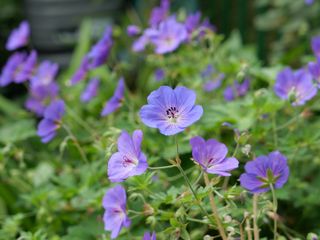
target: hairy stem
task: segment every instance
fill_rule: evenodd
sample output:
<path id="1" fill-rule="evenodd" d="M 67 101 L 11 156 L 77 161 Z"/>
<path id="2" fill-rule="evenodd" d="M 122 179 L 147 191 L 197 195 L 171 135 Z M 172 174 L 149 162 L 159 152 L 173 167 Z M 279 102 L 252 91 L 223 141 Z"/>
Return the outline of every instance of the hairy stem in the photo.
<path id="1" fill-rule="evenodd" d="M 274 240 L 276 240 L 277 236 L 277 211 L 278 205 L 276 196 L 275 191 L 273 184 L 270 184 L 270 188 L 272 193 L 273 205 L 274 222 L 274 230 L 273 228 L 274 234 Z"/>
<path id="2" fill-rule="evenodd" d="M 246 229 L 245 227 L 247 234 L 247 238 L 248 240 L 252 240 L 251 226 L 250 222 L 250 218 L 247 218 L 246 221 Z"/>
<path id="3" fill-rule="evenodd" d="M 206 186 L 210 188 L 209 197 L 211 207 L 212 211 L 213 214 L 221 237 L 223 240 L 227 240 L 227 237 L 224 229 L 220 219 L 216 204 L 215 204 L 213 192 L 211 190 L 210 182 L 207 174 L 205 172 L 204 174 L 204 178 Z"/>
<path id="4" fill-rule="evenodd" d="M 156 170 L 167 169 L 172 168 L 177 166 L 174 165 L 169 165 L 167 166 L 152 167 L 147 167 L 151 170 Z"/>
<path id="5" fill-rule="evenodd" d="M 253 217 L 254 233 L 254 240 L 259 240 L 259 229 L 257 224 L 258 208 L 258 194 L 254 194 L 253 199 Z"/>

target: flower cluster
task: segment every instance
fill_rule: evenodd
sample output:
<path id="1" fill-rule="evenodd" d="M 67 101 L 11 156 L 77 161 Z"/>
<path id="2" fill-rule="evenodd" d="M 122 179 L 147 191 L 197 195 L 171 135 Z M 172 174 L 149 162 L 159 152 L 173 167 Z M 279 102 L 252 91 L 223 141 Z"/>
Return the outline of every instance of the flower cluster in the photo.
<path id="1" fill-rule="evenodd" d="M 216 29 L 206 20 L 200 23 L 201 17 L 201 13 L 199 12 L 189 15 L 185 20 L 185 22 L 181 22 L 177 21 L 176 16 L 169 14 L 170 4 L 168 0 L 162 0 L 160 6 L 153 9 L 149 20 L 149 27 L 144 30 L 137 40 L 135 40 L 132 46 L 132 50 L 136 52 L 143 51 L 148 44 L 153 45 L 155 54 L 164 54 L 172 52 L 176 50 L 181 44 L 189 41 L 194 38 L 198 38 L 202 37 L 209 31 L 213 31 Z M 134 25 L 129 25 L 127 31 L 129 36 L 134 36 L 139 35 L 141 31 L 139 27 Z"/>

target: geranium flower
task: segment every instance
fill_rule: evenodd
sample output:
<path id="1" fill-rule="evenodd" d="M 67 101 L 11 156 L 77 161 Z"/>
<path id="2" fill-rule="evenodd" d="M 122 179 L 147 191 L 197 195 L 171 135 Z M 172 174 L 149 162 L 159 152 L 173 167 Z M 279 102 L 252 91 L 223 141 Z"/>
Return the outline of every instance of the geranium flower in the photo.
<path id="1" fill-rule="evenodd" d="M 311 41 L 311 47 L 315 56 L 318 57 L 320 57 L 320 36 L 316 36 L 312 38 Z"/>
<path id="2" fill-rule="evenodd" d="M 54 81 L 59 69 L 59 68 L 58 64 L 48 61 L 44 61 L 38 66 L 37 70 L 30 80 L 32 86 L 40 86 L 47 85 L 53 82 Z"/>
<path id="3" fill-rule="evenodd" d="M 92 79 L 91 79 L 84 90 L 81 95 L 81 101 L 84 102 L 88 102 L 97 95 L 97 93 L 99 86 L 100 82 L 99 79 L 95 78 L 94 78 Z"/>
<path id="4" fill-rule="evenodd" d="M 50 141 L 55 137 L 56 133 L 56 132 L 61 126 L 61 120 L 65 112 L 65 105 L 63 101 L 61 100 L 57 100 L 53 102 L 45 109 L 44 116 L 44 118 L 39 122 L 37 134 L 41 137 L 41 142 L 46 143 Z"/>
<path id="5" fill-rule="evenodd" d="M 155 27 L 159 25 L 160 23 L 161 22 L 167 18 L 169 12 L 170 4 L 169 0 L 161 0 L 160 6 L 158 7 L 153 8 L 149 21 L 149 25 L 152 27 Z"/>
<path id="6" fill-rule="evenodd" d="M 213 79 L 208 81 L 204 83 L 203 87 L 204 91 L 209 92 L 210 92 L 220 87 L 224 78 L 225 78 L 225 74 L 221 73 Z"/>
<path id="7" fill-rule="evenodd" d="M 28 44 L 30 32 L 30 27 L 28 22 L 26 21 L 24 21 L 20 23 L 19 27 L 13 30 L 10 35 L 7 41 L 6 45 L 6 49 L 10 51 L 15 50 Z"/>
<path id="8" fill-rule="evenodd" d="M 165 71 L 163 69 L 159 68 L 155 70 L 154 75 L 156 81 L 160 81 L 164 79 L 163 78 L 165 77 Z"/>
<path id="9" fill-rule="evenodd" d="M 250 81 L 249 79 L 245 79 L 242 83 L 240 83 L 237 81 L 234 82 L 233 85 L 227 87 L 224 91 L 224 99 L 227 101 L 232 101 L 236 99 L 237 98 L 245 96 L 249 89 L 250 85 Z"/>
<path id="10" fill-rule="evenodd" d="M 319 88 L 320 86 L 320 63 L 319 59 L 315 62 L 310 62 L 308 65 L 308 69 L 313 78 L 316 82 L 318 85 Z"/>
<path id="11" fill-rule="evenodd" d="M 117 237 L 123 227 L 130 227 L 131 222 L 126 213 L 126 194 L 125 190 L 122 186 L 118 185 L 109 189 L 104 195 L 102 204 L 105 210 L 103 218 L 104 224 L 104 229 L 111 232 L 111 240 Z"/>
<path id="12" fill-rule="evenodd" d="M 165 86 L 161 86 L 160 88 L 152 92 L 148 97 L 148 105 L 143 106 L 140 111 L 140 116 L 143 123 L 148 126 L 154 128 L 158 128 L 162 134 L 167 135 L 173 135 L 183 131 L 186 128 L 195 122 L 199 120 L 203 113 L 203 108 L 199 105 L 195 105 L 196 96 L 195 92 L 185 87 L 179 86 L 174 89 L 174 91 L 171 87 Z"/>
<path id="13" fill-rule="evenodd" d="M 101 116 L 106 116 L 117 110 L 117 109 L 121 107 L 124 96 L 125 85 L 124 80 L 125 79 L 121 78 L 120 79 L 112 97 L 111 97 L 109 101 L 107 101 L 102 111 Z"/>
<path id="14" fill-rule="evenodd" d="M 127 28 L 127 35 L 131 37 L 135 36 L 139 34 L 140 34 L 141 31 L 140 27 L 139 27 L 135 25 L 129 25 Z"/>
<path id="15" fill-rule="evenodd" d="M 214 139 L 210 139 L 206 141 L 201 137 L 197 136 L 198 137 L 193 137 L 190 141 L 192 148 L 192 155 L 194 160 L 203 168 L 205 172 L 222 176 L 230 176 L 230 171 L 237 168 L 239 163 L 237 159 L 233 157 L 228 158 L 226 157 L 228 150 L 225 144 L 221 143 Z"/>
<path id="16" fill-rule="evenodd" d="M 72 77 L 71 76 L 70 84 L 73 85 L 77 84 L 79 82 L 85 78 L 86 78 L 87 74 L 89 70 L 89 60 L 88 56 L 85 56 L 82 60 L 82 61 L 79 67 Z"/>
<path id="17" fill-rule="evenodd" d="M 134 130 L 132 137 L 125 131 L 123 131 L 118 139 L 118 152 L 114 153 L 109 160 L 108 165 L 108 177 L 111 182 L 119 182 L 123 181 L 129 177 L 137 175 L 140 175 L 145 172 L 148 166 L 146 157 L 141 150 L 141 145 L 143 134 L 141 130 Z"/>
<path id="18" fill-rule="evenodd" d="M 142 240 L 156 240 L 156 234 L 154 231 L 151 235 L 149 232 L 145 232 L 145 233 Z"/>
<path id="19" fill-rule="evenodd" d="M 264 155 L 258 157 L 252 161 L 246 163 L 245 167 L 245 171 L 240 177 L 240 182 L 242 187 L 248 190 L 253 193 L 265 192 L 270 190 L 270 183 L 276 188 L 280 188 L 287 182 L 289 174 L 289 170 L 286 157 L 279 152 L 275 151 L 266 156 L 262 156 Z"/>
<path id="20" fill-rule="evenodd" d="M 317 92 L 317 87 L 313 84 L 311 75 L 303 69 L 297 70 L 299 71 L 294 72 L 288 67 L 278 73 L 274 87 L 274 90 L 277 96 L 285 100 L 289 100 L 292 104 L 294 106 L 300 105 L 304 105 L 307 101 L 313 98 Z"/>

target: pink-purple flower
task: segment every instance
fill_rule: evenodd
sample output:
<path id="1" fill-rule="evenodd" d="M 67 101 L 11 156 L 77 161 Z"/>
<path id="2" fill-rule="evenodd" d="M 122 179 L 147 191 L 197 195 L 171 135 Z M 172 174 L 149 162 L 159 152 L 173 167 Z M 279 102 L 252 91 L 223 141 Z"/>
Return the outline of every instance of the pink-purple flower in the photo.
<path id="1" fill-rule="evenodd" d="M 100 82 L 99 79 L 95 78 L 94 78 L 92 79 L 91 79 L 85 88 L 80 97 L 82 102 L 88 102 L 92 100 L 97 94 L 97 93 L 99 86 Z"/>
<path id="2" fill-rule="evenodd" d="M 142 130 L 135 130 L 132 135 L 132 138 L 126 131 L 122 131 L 122 132 L 118 139 L 118 152 L 114 153 L 109 160 L 108 165 L 108 177 L 111 182 L 121 182 L 129 177 L 143 174 L 146 170 L 148 166 L 147 161 L 145 154 L 141 150 L 141 146 L 143 135 Z"/>
<path id="3" fill-rule="evenodd" d="M 118 185 L 109 189 L 105 194 L 103 198 L 102 204 L 105 210 L 103 217 L 104 225 L 104 229 L 107 231 L 111 231 L 111 239 L 115 239 L 119 234 L 122 228 L 130 226 L 131 222 L 126 212 L 126 203 L 127 199 L 125 189 L 120 185 Z"/>
<path id="4" fill-rule="evenodd" d="M 142 240 L 156 240 L 156 233 L 154 232 L 152 232 L 152 234 L 149 232 L 145 232 L 145 233 Z"/>
<path id="5" fill-rule="evenodd" d="M 20 23 L 19 27 L 13 30 L 10 35 L 7 41 L 6 45 L 6 49 L 10 51 L 15 50 L 19 48 L 27 45 L 29 40 L 30 31 L 30 27 L 28 22 L 26 21 L 24 21 Z"/>
<path id="6" fill-rule="evenodd" d="M 194 161 L 198 163 L 202 167 L 205 172 L 212 174 L 216 174 L 222 176 L 231 176 L 230 171 L 238 168 L 239 163 L 237 159 L 233 157 L 227 157 L 228 150 L 225 144 L 221 143 L 214 139 L 210 139 L 206 141 L 201 137 L 197 136 L 198 137 L 193 137 L 190 141 L 192 148 L 192 154 Z"/>
<path id="7" fill-rule="evenodd" d="M 245 164 L 245 171 L 240 177 L 240 182 L 242 187 L 253 193 L 265 192 L 270 190 L 270 185 L 273 185 L 274 188 L 280 188 L 287 182 L 289 175 L 289 168 L 287 164 L 287 158 L 278 151 L 274 151 L 267 156 L 262 155 L 251 161 Z"/>
<path id="8" fill-rule="evenodd" d="M 101 113 L 101 116 L 106 116 L 110 114 L 115 111 L 122 106 L 122 102 L 124 98 L 125 83 L 123 78 L 120 78 L 120 79 L 116 88 L 114 92 L 114 94 L 110 99 L 110 100 L 106 102 L 104 107 Z"/>
<path id="9" fill-rule="evenodd" d="M 275 92 L 278 97 L 285 100 L 289 100 L 293 106 L 303 105 L 315 96 L 317 92 L 317 88 L 313 82 L 311 76 L 306 70 L 302 69 L 296 71 L 292 71 L 291 68 L 287 67 L 278 73 L 274 87 Z"/>
<path id="10" fill-rule="evenodd" d="M 195 105 L 196 96 L 195 92 L 183 86 L 179 86 L 174 89 L 168 86 L 161 86 L 160 88 L 154 91 L 149 95 L 147 100 L 148 104 L 143 106 L 140 111 L 140 116 L 143 123 L 148 126 L 154 128 L 158 128 L 162 134 L 167 135 L 173 135 L 183 131 L 189 126 L 200 119 L 203 113 L 203 108 L 199 105 Z"/>
<path id="11" fill-rule="evenodd" d="M 63 101 L 61 100 L 55 100 L 46 108 L 44 113 L 44 117 L 40 122 L 38 126 L 37 134 L 41 137 L 41 142 L 46 143 L 52 140 L 56 135 L 56 131 L 60 128 L 62 123 L 61 120 L 65 112 L 65 105 Z"/>

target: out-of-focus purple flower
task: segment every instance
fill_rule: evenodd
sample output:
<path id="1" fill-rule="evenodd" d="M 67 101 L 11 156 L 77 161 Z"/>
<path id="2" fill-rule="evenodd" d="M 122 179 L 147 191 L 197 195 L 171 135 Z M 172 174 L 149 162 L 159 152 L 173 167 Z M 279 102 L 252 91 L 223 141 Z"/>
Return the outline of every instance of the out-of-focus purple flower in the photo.
<path id="1" fill-rule="evenodd" d="M 81 95 L 81 101 L 84 102 L 88 102 L 97 95 L 98 88 L 100 83 L 99 79 L 95 78 L 92 78 L 84 90 Z"/>
<path id="2" fill-rule="evenodd" d="M 142 35 L 137 39 L 133 42 L 132 49 L 135 52 L 140 52 L 144 50 L 145 48 L 151 41 L 150 39 L 153 37 L 157 36 L 158 32 L 156 29 L 150 28 L 146 28 L 148 29 L 145 29 Z"/>
<path id="3" fill-rule="evenodd" d="M 267 156 L 262 156 L 264 155 L 258 157 L 252 161 L 248 162 L 245 166 L 245 171 L 240 177 L 240 183 L 242 187 L 248 190 L 253 193 L 258 193 L 265 192 L 270 190 L 270 185 L 272 185 L 276 188 L 280 188 L 287 182 L 289 175 L 289 170 L 286 157 L 278 151 L 274 151 Z"/>
<path id="4" fill-rule="evenodd" d="M 201 15 L 201 14 L 199 11 L 193 14 L 188 15 L 188 16 L 185 21 L 185 25 L 188 32 L 190 34 L 195 30 L 196 30 L 200 23 Z"/>
<path id="5" fill-rule="evenodd" d="M 41 142 L 46 143 L 50 141 L 55 137 L 56 133 L 56 132 L 61 126 L 61 120 L 65 112 L 65 105 L 63 101 L 61 100 L 58 100 L 54 101 L 46 108 L 44 113 L 44 117 L 40 122 L 38 126 L 37 134 L 41 137 Z"/>
<path id="6" fill-rule="evenodd" d="M 113 44 L 112 35 L 112 29 L 109 25 L 105 30 L 103 37 L 93 46 L 88 54 L 87 54 L 89 62 L 89 66 L 88 64 L 89 69 L 93 69 L 98 67 L 105 63 L 105 62 L 108 57 L 111 50 Z"/>
<path id="7" fill-rule="evenodd" d="M 187 31 L 185 26 L 181 23 L 177 22 L 175 17 L 171 16 L 165 20 L 160 23 L 159 27 L 155 33 L 150 39 L 151 43 L 155 46 L 155 53 L 159 54 L 163 54 L 171 52 L 177 49 L 181 43 L 183 43 L 187 38 Z"/>
<path id="8" fill-rule="evenodd" d="M 316 36 L 311 39 L 311 47 L 313 51 L 315 56 L 318 57 L 320 57 L 320 35 L 318 36 Z"/>
<path id="9" fill-rule="evenodd" d="M 30 32 L 30 27 L 28 22 L 26 21 L 24 21 L 20 23 L 19 27 L 13 30 L 10 35 L 7 41 L 6 45 L 6 49 L 10 51 L 15 50 L 28 44 Z"/>
<path id="10" fill-rule="evenodd" d="M 115 239 L 119 234 L 122 228 L 130 226 L 131 222 L 126 212 L 126 203 L 127 199 L 125 190 L 122 186 L 118 185 L 109 189 L 105 194 L 103 198 L 102 204 L 105 210 L 103 218 L 104 224 L 104 229 L 107 231 L 111 231 L 111 239 Z"/>
<path id="11" fill-rule="evenodd" d="M 314 0 L 305 0 L 305 4 L 308 5 L 312 5 L 314 2 Z"/>
<path id="12" fill-rule="evenodd" d="M 82 60 L 82 61 L 79 68 L 77 70 L 73 76 L 72 76 L 70 81 L 71 85 L 75 85 L 76 84 L 85 78 L 86 78 L 87 74 L 89 70 L 89 60 L 88 56 L 85 56 Z"/>
<path id="13" fill-rule="evenodd" d="M 32 86 L 40 86 L 47 85 L 53 82 L 54 81 L 59 69 L 59 68 L 58 64 L 48 61 L 44 61 L 38 66 L 37 70 L 30 80 Z"/>
<path id="14" fill-rule="evenodd" d="M 222 73 L 218 75 L 215 79 L 207 81 L 203 86 L 204 91 L 209 92 L 210 92 L 220 87 L 224 78 L 225 78 L 225 74 Z"/>
<path id="15" fill-rule="evenodd" d="M 29 94 L 29 98 L 26 100 L 25 105 L 26 108 L 34 113 L 39 116 L 43 116 L 45 110 L 47 105 L 53 101 L 58 96 L 59 88 L 58 84 L 55 82 L 49 82 L 51 83 L 40 85 L 31 85 L 30 87 Z"/>
<path id="16" fill-rule="evenodd" d="M 161 86 L 160 88 L 152 92 L 148 97 L 148 105 L 143 106 L 140 111 L 140 116 L 143 123 L 148 126 L 154 128 L 158 128 L 162 134 L 167 135 L 174 135 L 180 132 L 184 131 L 184 129 L 191 125 L 195 122 L 199 120 L 203 113 L 203 108 L 199 105 L 195 105 L 196 96 L 195 92 L 183 86 L 179 86 L 174 89 L 170 87 L 166 86 Z"/>
<path id="17" fill-rule="evenodd" d="M 274 87 L 274 90 L 277 96 L 285 100 L 289 100 L 293 106 L 304 105 L 307 101 L 311 99 L 315 96 L 317 92 L 317 88 L 313 83 L 311 75 L 303 69 L 301 69 L 295 72 L 292 71 L 291 68 L 286 68 L 278 73 Z"/>
<path id="18" fill-rule="evenodd" d="M 131 37 L 135 36 L 139 34 L 140 34 L 141 31 L 140 27 L 139 27 L 135 25 L 129 25 L 127 28 L 127 35 Z"/>
<path id="19" fill-rule="evenodd" d="M 165 77 L 165 71 L 163 69 L 159 68 L 155 70 L 154 75 L 156 81 L 160 81 L 164 79 L 163 78 Z"/>
<path id="20" fill-rule="evenodd" d="M 192 37 L 202 37 L 206 34 L 207 31 L 214 31 L 216 30 L 214 26 L 210 24 L 209 20 L 207 19 L 205 19 L 201 24 L 200 22 L 201 18 L 201 14 L 200 12 L 196 12 L 196 13 L 188 15 L 188 16 L 185 21 L 185 25 L 188 33 L 188 37 L 189 41 Z M 195 31 L 197 33 L 196 36 L 194 36 Z"/>
<path id="21" fill-rule="evenodd" d="M 210 78 L 215 71 L 215 69 L 212 64 L 208 64 L 206 68 L 201 72 L 201 77 L 204 78 Z"/>
<path id="22" fill-rule="evenodd" d="M 320 86 L 320 59 L 319 59 L 315 62 L 310 62 L 308 65 L 309 72 L 310 72 L 313 78 L 316 82 L 318 85 L 319 88 Z"/>
<path id="23" fill-rule="evenodd" d="M 3 67 L 0 79 L 0 86 L 5 86 L 11 83 L 11 82 L 20 83 L 25 81 L 31 78 L 33 72 L 36 64 L 37 58 L 37 53 L 33 50 L 29 55 L 28 57 L 27 54 L 23 52 L 17 52 L 10 56 L 5 66 Z"/>
<path id="24" fill-rule="evenodd" d="M 161 0 L 160 6 L 158 7 L 156 7 L 152 10 L 151 15 L 149 20 L 149 24 L 151 27 L 155 27 L 159 25 L 160 23 L 161 22 L 167 18 L 169 12 L 170 4 L 169 0 Z"/>
<path id="25" fill-rule="evenodd" d="M 36 51 L 33 50 L 22 64 L 21 64 L 16 68 L 14 73 L 13 75 L 13 79 L 15 83 L 20 83 L 28 80 L 31 79 L 32 76 L 36 66 L 37 60 L 37 55 Z"/>
<path id="26" fill-rule="evenodd" d="M 143 132 L 140 130 L 134 130 L 132 137 L 125 131 L 123 131 L 118 139 L 118 152 L 114 153 L 109 160 L 108 165 L 108 177 L 111 182 L 121 182 L 129 177 L 143 174 L 147 170 L 148 166 L 147 160 L 145 154 L 141 150 L 141 144 L 143 136 Z"/>
<path id="27" fill-rule="evenodd" d="M 156 240 L 156 234 L 154 231 L 151 235 L 150 232 L 145 232 L 145 233 L 142 240 Z"/>
<path id="28" fill-rule="evenodd" d="M 249 79 L 245 79 L 242 83 L 240 83 L 237 81 L 235 81 L 233 85 L 227 87 L 224 91 L 224 99 L 227 101 L 232 101 L 237 98 L 244 96 L 245 96 L 249 89 L 250 85 L 250 81 Z"/>
<path id="29" fill-rule="evenodd" d="M 197 136 L 198 137 L 193 137 L 190 141 L 192 148 L 192 155 L 194 160 L 202 167 L 205 172 L 222 176 L 230 176 L 230 171 L 237 168 L 239 163 L 237 159 L 233 157 L 227 158 L 226 157 L 228 150 L 225 144 L 221 143 L 214 139 L 210 139 L 206 141 L 201 137 Z"/>
<path id="30" fill-rule="evenodd" d="M 106 116 L 115 111 L 119 108 L 121 107 L 124 97 L 125 83 L 123 78 L 120 78 L 120 79 L 116 88 L 114 94 L 110 99 L 105 105 L 102 111 L 101 116 Z"/>

